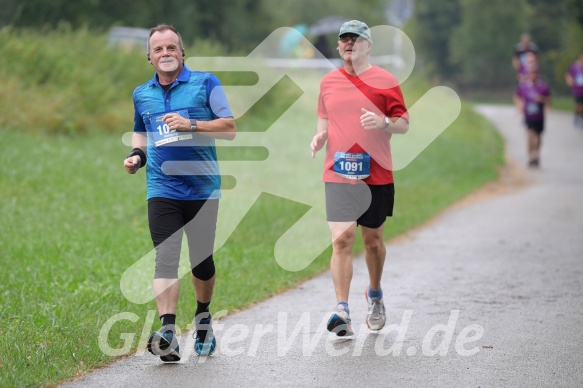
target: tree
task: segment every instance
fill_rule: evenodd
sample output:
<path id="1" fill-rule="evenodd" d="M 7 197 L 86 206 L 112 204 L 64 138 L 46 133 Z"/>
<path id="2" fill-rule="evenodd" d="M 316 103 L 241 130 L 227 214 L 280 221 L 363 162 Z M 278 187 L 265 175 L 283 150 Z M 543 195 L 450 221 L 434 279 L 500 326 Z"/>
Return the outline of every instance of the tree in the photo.
<path id="1" fill-rule="evenodd" d="M 567 3 L 567 7 L 569 11 L 574 17 L 581 26 L 583 26 L 583 2 L 580 1 L 582 0 L 568 0 Z"/>
<path id="2" fill-rule="evenodd" d="M 104 31 L 115 25 L 148 28 L 161 23 L 171 24 L 180 30 L 186 45 L 194 44 L 201 39 L 215 42 L 231 51 L 246 53 L 253 49 L 275 29 L 282 26 L 291 26 L 297 23 L 309 24 L 329 14 L 331 9 L 336 9 L 346 14 L 350 18 L 361 18 L 373 25 L 385 22 L 383 12 L 384 0 L 360 0 L 356 8 L 353 0 L 322 0 L 315 2 L 311 0 L 299 0 L 292 2 L 276 2 L 268 0 L 167 0 L 163 2 L 115 0 L 1 0 L 0 8 L 3 12 L 0 18 L 0 27 L 7 25 L 19 27 L 41 28 L 45 27 L 54 28 L 64 23 L 75 29 L 82 27 L 88 27 L 93 30 Z"/>
<path id="3" fill-rule="evenodd" d="M 515 80 L 515 75 L 511 63 L 511 59 L 513 47 L 526 26 L 526 16 L 524 11 L 526 7 L 526 0 L 515 0 L 510 7 L 507 0 L 491 0 L 486 6 L 482 0 L 461 0 L 461 24 L 454 30 L 450 40 L 451 54 L 450 62 L 459 67 L 460 71 L 458 80 L 464 83 L 477 84 L 504 85 Z"/>
<path id="4" fill-rule="evenodd" d="M 74 30 L 85 26 L 98 31 L 106 31 L 114 24 L 136 27 L 150 27 L 155 19 L 160 16 L 165 6 L 162 2 L 155 2 L 145 3 L 114 0 L 78 0 L 74 1 L 64 0 L 0 0 L 8 6 L 0 5 L 5 11 L 0 21 L 0 27 L 10 25 L 17 27 L 37 28 L 54 28 L 61 24 L 69 24 Z"/>
<path id="5" fill-rule="evenodd" d="M 459 0 L 434 0 L 416 2 L 411 31 L 412 38 L 417 54 L 427 66 L 430 73 L 443 77 L 454 77 L 458 66 L 449 61 L 450 53 L 450 37 L 453 30 L 460 24 L 460 7 Z"/>
<path id="6" fill-rule="evenodd" d="M 564 28 L 564 23 L 567 19 L 568 15 L 567 5 L 567 1 L 561 0 L 550 2 L 547 0 L 527 0 L 528 4 L 528 13 L 527 28 L 530 33 L 542 52 L 559 49 L 561 46 L 561 39 Z"/>

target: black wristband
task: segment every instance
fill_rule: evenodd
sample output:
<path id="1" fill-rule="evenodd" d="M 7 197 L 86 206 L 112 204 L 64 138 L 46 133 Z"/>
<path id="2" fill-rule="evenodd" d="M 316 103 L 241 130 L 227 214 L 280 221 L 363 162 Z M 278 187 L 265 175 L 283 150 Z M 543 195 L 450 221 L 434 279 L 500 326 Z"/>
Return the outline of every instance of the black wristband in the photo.
<path id="1" fill-rule="evenodd" d="M 134 148 L 126 158 L 128 158 L 137 155 L 140 157 L 140 168 L 141 168 L 146 165 L 147 161 L 147 157 L 144 151 L 143 151 L 139 148 Z"/>

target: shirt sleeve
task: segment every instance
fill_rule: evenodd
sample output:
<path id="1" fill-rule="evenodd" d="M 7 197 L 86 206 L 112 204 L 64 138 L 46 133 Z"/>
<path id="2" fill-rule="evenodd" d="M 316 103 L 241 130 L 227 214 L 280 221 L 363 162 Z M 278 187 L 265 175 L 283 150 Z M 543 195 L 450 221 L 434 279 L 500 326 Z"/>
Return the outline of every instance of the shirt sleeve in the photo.
<path id="1" fill-rule="evenodd" d="M 146 132 L 146 128 L 144 123 L 140 112 L 139 112 L 135 102 L 135 97 L 134 100 L 134 132 Z"/>
<path id="2" fill-rule="evenodd" d="M 233 118 L 234 116 L 231 110 L 229 105 L 225 94 L 223 88 L 218 79 L 215 75 L 211 74 L 207 80 L 206 88 L 207 96 L 214 118 Z"/>
<path id="3" fill-rule="evenodd" d="M 522 98 L 522 85 L 523 84 L 519 83 L 516 88 L 515 92 L 515 96 L 520 97 L 518 98 Z"/>
<path id="4" fill-rule="evenodd" d="M 576 75 L 576 63 L 573 63 L 570 67 L 568 71 L 569 74 L 573 77 L 577 76 Z"/>
<path id="5" fill-rule="evenodd" d="M 409 121 L 409 115 L 407 109 L 405 105 L 403 96 L 401 90 L 399 86 L 396 86 L 392 88 L 393 97 L 388 100 L 387 113 L 385 114 L 389 117 L 401 117 Z"/>

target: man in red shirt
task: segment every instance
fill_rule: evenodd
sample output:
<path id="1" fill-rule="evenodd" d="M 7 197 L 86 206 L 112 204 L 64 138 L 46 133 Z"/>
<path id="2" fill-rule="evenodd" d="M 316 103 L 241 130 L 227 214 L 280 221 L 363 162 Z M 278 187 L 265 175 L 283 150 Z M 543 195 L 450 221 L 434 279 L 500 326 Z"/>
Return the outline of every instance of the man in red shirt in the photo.
<path id="1" fill-rule="evenodd" d="M 362 21 L 353 20 L 343 24 L 339 32 L 338 49 L 344 66 L 325 75 L 321 83 L 318 110 L 317 133 L 311 141 L 312 158 L 326 143 L 326 151 L 323 176 L 325 184 L 327 218 L 333 239 L 333 251 L 331 261 L 331 270 L 337 302 L 328 322 L 328 330 L 340 336 L 349 336 L 354 334 L 351 324 L 348 299 L 353 270 L 352 263 L 352 250 L 358 225 L 360 224 L 370 282 L 365 294 L 368 303 L 367 324 L 371 330 L 381 330 L 386 321 L 381 282 L 386 252 L 383 240 L 383 228 L 386 217 L 392 216 L 394 193 L 390 140 L 393 133 L 406 133 L 409 127 L 408 116 L 399 85 L 395 77 L 383 69 L 369 63 L 369 55 L 373 45 L 370 30 Z"/>

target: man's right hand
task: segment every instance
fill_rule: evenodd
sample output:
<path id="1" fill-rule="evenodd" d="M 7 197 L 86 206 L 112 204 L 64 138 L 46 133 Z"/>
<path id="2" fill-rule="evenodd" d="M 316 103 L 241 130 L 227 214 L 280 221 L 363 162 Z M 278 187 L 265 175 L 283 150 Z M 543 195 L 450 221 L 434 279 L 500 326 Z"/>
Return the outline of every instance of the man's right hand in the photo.
<path id="1" fill-rule="evenodd" d="M 326 132 L 322 132 L 322 133 L 317 134 L 314 136 L 310 145 L 312 153 L 312 158 L 315 158 L 316 152 L 320 150 L 324 145 L 326 142 L 327 138 L 327 134 Z"/>
<path id="2" fill-rule="evenodd" d="M 130 157 L 129 157 L 124 160 L 124 167 L 129 174 L 135 174 L 138 170 L 140 168 L 141 160 L 139 156 L 140 155 L 134 155 Z"/>

